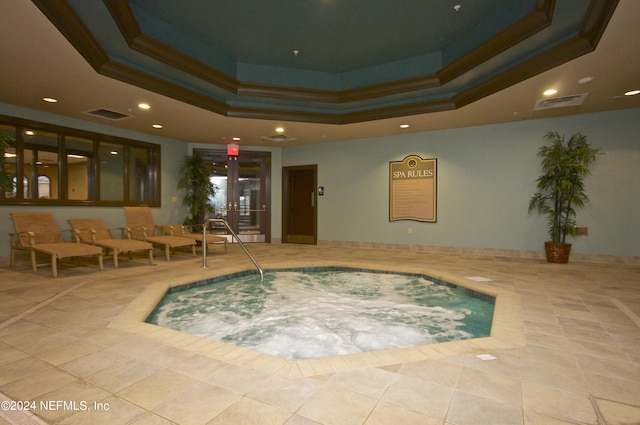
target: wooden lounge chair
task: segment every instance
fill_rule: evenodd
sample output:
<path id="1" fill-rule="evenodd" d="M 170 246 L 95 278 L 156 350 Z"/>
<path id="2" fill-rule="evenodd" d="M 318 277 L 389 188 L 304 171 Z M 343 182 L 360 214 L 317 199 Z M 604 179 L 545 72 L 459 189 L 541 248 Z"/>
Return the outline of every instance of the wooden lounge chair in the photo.
<path id="1" fill-rule="evenodd" d="M 203 244 L 203 234 L 189 231 L 186 226 L 182 225 L 172 224 L 174 225 L 161 225 L 164 234 L 167 235 L 179 236 L 188 237 L 193 239 Z M 212 234 L 208 233 L 206 237 L 207 245 L 212 244 L 224 244 L 225 254 L 227 251 L 227 243 L 228 241 L 226 237 Z M 201 228 L 202 228 L 202 225 L 197 225 Z"/>
<path id="2" fill-rule="evenodd" d="M 153 245 L 148 242 L 130 239 L 126 229 L 121 229 L 123 234 L 120 239 L 114 238 L 102 219 L 69 219 L 68 221 L 71 225 L 74 236 L 77 242 L 86 243 L 102 247 L 107 249 L 107 254 L 110 249 L 113 255 L 114 268 L 118 268 L 118 257 L 120 253 L 129 253 L 130 257 L 132 252 L 139 251 L 147 251 L 150 264 L 153 264 Z"/>
<path id="3" fill-rule="evenodd" d="M 97 256 L 100 270 L 103 270 L 103 263 L 102 248 L 97 246 L 81 243 L 63 241 L 54 218 L 52 214 L 48 212 L 36 212 L 34 213 L 11 213 L 16 233 L 16 249 L 23 249 L 28 248 L 31 254 L 32 270 L 37 273 L 37 262 L 36 253 L 42 253 L 50 256 L 53 277 L 57 277 L 57 259 L 86 256 Z M 12 243 L 12 250 L 15 248 Z"/>
<path id="4" fill-rule="evenodd" d="M 155 235 L 155 227 L 152 216 L 151 211 L 149 207 L 123 207 L 127 217 L 129 237 L 133 239 L 140 240 L 163 246 L 165 250 L 166 261 L 170 261 L 170 255 L 171 249 L 179 247 L 187 247 L 191 246 L 194 257 L 196 254 L 195 247 L 197 242 L 192 238 L 180 236 L 160 235 Z"/>

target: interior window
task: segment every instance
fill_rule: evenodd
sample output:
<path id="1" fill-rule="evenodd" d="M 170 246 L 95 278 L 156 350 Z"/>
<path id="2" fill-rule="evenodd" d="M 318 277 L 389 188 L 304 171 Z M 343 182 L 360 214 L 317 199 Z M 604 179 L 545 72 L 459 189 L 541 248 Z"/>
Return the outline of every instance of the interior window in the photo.
<path id="1" fill-rule="evenodd" d="M 100 174 L 100 199 L 110 201 L 117 201 L 125 199 L 124 197 L 125 177 L 124 172 L 125 168 L 124 157 L 124 150 L 123 146 L 104 142 L 100 142 L 100 162 L 99 166 Z"/>
<path id="2" fill-rule="evenodd" d="M 132 200 L 143 201 L 152 201 L 154 195 L 151 189 L 154 186 L 155 176 L 154 170 L 156 169 L 155 158 L 150 150 L 143 148 L 132 147 L 130 150 L 129 170 L 133 173 L 133 178 L 129 179 L 129 193 Z"/>
<path id="3" fill-rule="evenodd" d="M 4 116 L 0 116 L 0 132 L 4 135 L 2 139 L 9 142 L 0 160 L 0 204 L 43 205 L 131 205 L 142 204 L 153 206 L 160 206 L 160 146 L 153 144 L 71 129 Z"/>
<path id="4" fill-rule="evenodd" d="M 94 143 L 92 140 L 78 137 L 66 136 L 65 141 L 67 176 L 66 195 L 68 200 L 91 200 L 95 199 L 95 191 L 92 190 L 93 187 L 92 180 L 94 165 Z"/>
<path id="5" fill-rule="evenodd" d="M 0 135 L 7 144 L 8 145 L 5 149 L 4 153 L 0 159 L 0 172 L 2 172 L 2 178 L 7 179 L 11 176 L 13 184 L 13 191 L 9 185 L 4 190 L 0 190 L 0 199 L 5 198 L 15 198 L 16 192 L 16 185 L 17 181 L 16 172 L 16 159 L 15 128 L 13 127 L 0 124 Z"/>
<path id="6" fill-rule="evenodd" d="M 16 198 L 17 194 L 18 182 L 17 178 L 14 174 L 12 181 L 13 179 L 13 191 L 11 192 L 7 192 L 6 191 L 5 196 L 9 198 Z M 29 192 L 29 181 L 27 177 L 23 178 L 22 186 L 23 198 L 26 198 Z"/>
<path id="7" fill-rule="evenodd" d="M 32 192 L 29 197 L 32 199 L 58 199 L 59 168 L 58 159 L 58 134 L 30 129 L 25 129 L 23 132 L 25 151 L 23 165 L 24 175 L 29 177 L 32 181 L 37 181 L 39 184 L 32 185 Z M 47 183 L 41 185 L 40 183 L 45 181 L 46 179 Z"/>
<path id="8" fill-rule="evenodd" d="M 38 194 L 39 198 L 44 199 L 51 199 L 51 179 L 46 175 L 40 175 L 37 180 L 38 184 Z"/>

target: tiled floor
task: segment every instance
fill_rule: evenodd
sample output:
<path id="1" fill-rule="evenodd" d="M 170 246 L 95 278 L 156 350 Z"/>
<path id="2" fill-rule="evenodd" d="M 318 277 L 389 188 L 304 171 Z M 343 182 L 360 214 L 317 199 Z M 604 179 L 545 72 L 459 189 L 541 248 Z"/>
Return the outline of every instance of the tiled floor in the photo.
<path id="1" fill-rule="evenodd" d="M 122 259 L 118 270 L 106 259 L 104 272 L 89 261 L 59 267 L 60 278 L 51 278 L 48 266 L 33 274 L 24 258 L 15 269 L 0 266 L 0 393 L 15 401 L 32 403 L 32 412 L 49 424 L 195 424 L 378 425 L 591 424 L 626 425 L 640 423 L 640 266 L 584 263 L 553 265 L 537 260 L 395 250 L 280 244 L 253 244 L 248 246 L 265 269 L 294 266 L 338 265 L 424 272 L 498 293 L 496 324 L 491 338 L 317 360 L 290 362 L 145 324 L 138 321 L 166 286 L 253 267 L 238 245 L 230 246 L 228 255 L 211 249 L 206 270 L 201 268 L 202 259 L 181 253 L 168 262 L 157 254 L 156 266 L 149 266 L 146 258 Z M 0 410 L 0 425 L 16 422 L 19 417 Z M 483 284 L 465 278 L 476 276 L 492 279 Z M 481 360 L 476 354 L 491 353 L 496 360 Z"/>

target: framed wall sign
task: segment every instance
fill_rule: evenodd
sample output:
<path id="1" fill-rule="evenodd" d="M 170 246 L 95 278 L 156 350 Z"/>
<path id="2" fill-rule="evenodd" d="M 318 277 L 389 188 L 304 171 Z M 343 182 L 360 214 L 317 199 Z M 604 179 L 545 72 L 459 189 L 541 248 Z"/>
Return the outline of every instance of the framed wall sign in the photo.
<path id="1" fill-rule="evenodd" d="M 389 186 L 390 190 L 389 203 L 389 221 L 404 220 L 410 220 L 426 222 L 436 222 L 437 159 L 424 159 L 416 155 L 409 155 L 403 161 L 390 161 L 389 176 Z"/>

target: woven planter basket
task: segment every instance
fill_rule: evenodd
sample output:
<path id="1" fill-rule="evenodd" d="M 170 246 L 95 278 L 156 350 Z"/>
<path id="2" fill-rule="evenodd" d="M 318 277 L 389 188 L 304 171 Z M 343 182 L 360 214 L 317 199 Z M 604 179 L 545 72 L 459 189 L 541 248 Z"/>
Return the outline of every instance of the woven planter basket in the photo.
<path id="1" fill-rule="evenodd" d="M 545 242 L 545 249 L 547 261 L 551 263 L 555 263 L 564 264 L 568 263 L 571 247 L 573 245 L 565 243 L 565 244 L 549 242 Z"/>

